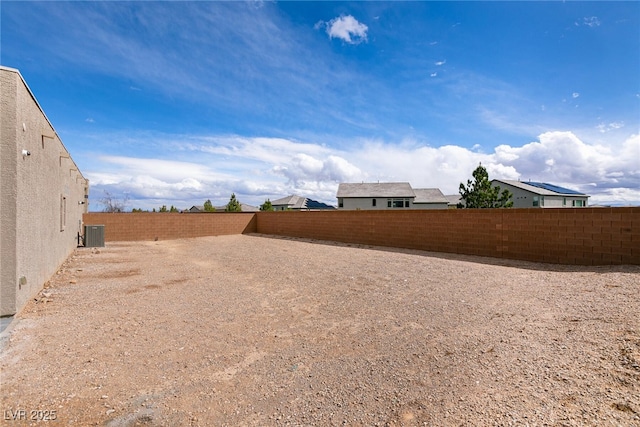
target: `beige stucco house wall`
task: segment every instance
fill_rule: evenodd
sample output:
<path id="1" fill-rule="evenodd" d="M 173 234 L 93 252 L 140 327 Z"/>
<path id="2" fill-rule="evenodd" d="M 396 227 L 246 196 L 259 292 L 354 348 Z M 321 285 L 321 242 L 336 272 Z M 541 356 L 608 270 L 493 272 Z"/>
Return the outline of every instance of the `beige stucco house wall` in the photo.
<path id="1" fill-rule="evenodd" d="M 0 97 L 1 101 L 0 136 L 0 316 L 12 315 L 19 311 L 43 286 L 70 254 L 77 245 L 77 236 L 82 227 L 82 215 L 87 209 L 88 183 L 73 160 L 18 70 L 0 66 Z"/>

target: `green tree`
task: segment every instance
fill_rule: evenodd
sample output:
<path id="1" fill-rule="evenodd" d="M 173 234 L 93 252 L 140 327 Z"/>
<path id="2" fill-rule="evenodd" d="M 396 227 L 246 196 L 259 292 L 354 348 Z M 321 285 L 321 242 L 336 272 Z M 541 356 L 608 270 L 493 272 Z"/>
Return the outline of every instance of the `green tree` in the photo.
<path id="1" fill-rule="evenodd" d="M 175 206 L 171 205 L 169 212 L 176 213 L 180 212 L 179 211 Z"/>
<path id="2" fill-rule="evenodd" d="M 492 187 L 487 170 L 480 164 L 473 172 L 473 181 L 468 179 L 466 187 L 463 183 L 460 184 L 459 191 L 463 202 L 457 207 L 476 208 L 509 208 L 513 206 L 512 198 L 512 194 L 506 189 L 501 192 L 499 186 Z"/>
<path id="3" fill-rule="evenodd" d="M 266 199 L 264 203 L 260 206 L 260 211 L 274 211 L 274 209 L 270 200 L 268 199 Z"/>
<path id="4" fill-rule="evenodd" d="M 235 193 L 232 193 L 230 200 L 226 206 L 225 208 L 225 212 L 240 212 L 242 211 L 241 207 L 241 203 L 236 199 Z"/>
<path id="5" fill-rule="evenodd" d="M 168 210 L 165 204 L 164 206 L 163 204 L 162 208 L 161 206 L 158 212 L 163 213 L 168 212 Z"/>
<path id="6" fill-rule="evenodd" d="M 208 198 L 204 203 L 204 211 L 207 212 L 215 212 L 215 208 L 212 204 L 212 203 Z"/>

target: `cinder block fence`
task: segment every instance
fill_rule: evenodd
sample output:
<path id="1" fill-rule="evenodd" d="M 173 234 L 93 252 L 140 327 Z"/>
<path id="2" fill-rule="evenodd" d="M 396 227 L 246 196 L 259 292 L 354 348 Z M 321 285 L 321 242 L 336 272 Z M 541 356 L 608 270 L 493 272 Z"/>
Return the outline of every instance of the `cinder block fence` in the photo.
<path id="1" fill-rule="evenodd" d="M 256 233 L 256 220 L 255 213 L 86 213 L 83 218 L 84 225 L 105 225 L 105 241 L 128 241 L 161 240 L 235 234 Z"/>
<path id="2" fill-rule="evenodd" d="M 361 211 L 222 213 L 119 213 L 89 213 L 84 215 L 84 224 L 105 224 L 105 241 L 170 239 L 229 234 L 255 233 L 431 251 L 572 265 L 614 265 L 627 264 L 640 265 L 640 207 L 626 208 L 507 209 L 453 210 Z"/>

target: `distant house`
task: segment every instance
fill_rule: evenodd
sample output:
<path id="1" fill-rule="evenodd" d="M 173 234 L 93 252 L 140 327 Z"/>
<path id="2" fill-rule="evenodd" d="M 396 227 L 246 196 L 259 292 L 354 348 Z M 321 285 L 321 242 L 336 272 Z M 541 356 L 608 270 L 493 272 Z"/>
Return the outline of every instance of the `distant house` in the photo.
<path id="1" fill-rule="evenodd" d="M 512 199 L 514 208 L 529 208 L 533 207 L 544 208 L 583 207 L 587 206 L 589 196 L 583 193 L 548 183 L 532 182 L 525 182 L 509 180 L 499 180 L 495 179 L 491 181 L 492 186 L 500 186 L 501 190 L 508 189 L 513 195 Z"/>
<path id="2" fill-rule="evenodd" d="M 416 196 L 413 202 L 414 209 L 447 209 L 449 206 L 449 201 L 438 188 L 422 188 L 420 189 L 413 189 Z"/>
<path id="3" fill-rule="evenodd" d="M 399 209 L 448 209 L 448 201 L 438 188 L 413 189 L 408 182 L 397 182 L 393 183 L 340 183 L 337 194 L 339 209 L 350 210 L 376 210 Z"/>
<path id="4" fill-rule="evenodd" d="M 448 205 L 449 209 L 456 209 L 458 204 L 463 202 L 460 194 L 455 194 L 453 195 L 445 195 L 445 197 L 448 201 Z"/>
<path id="5" fill-rule="evenodd" d="M 250 205 L 243 203 L 241 203 L 241 211 L 244 212 L 258 212 L 259 208 L 255 206 Z M 218 212 L 225 212 L 226 206 L 228 205 L 224 204 L 226 205 L 219 206 L 215 206 L 215 211 Z"/>
<path id="6" fill-rule="evenodd" d="M 193 206 L 187 210 L 187 212 L 194 213 L 201 212 L 205 212 L 204 206 L 202 205 L 195 205 Z"/>
<path id="7" fill-rule="evenodd" d="M 304 197 L 295 195 L 291 195 L 271 202 L 272 206 L 275 211 L 294 210 L 302 211 L 313 210 L 320 210 L 335 209 L 335 207 L 333 206 Z"/>

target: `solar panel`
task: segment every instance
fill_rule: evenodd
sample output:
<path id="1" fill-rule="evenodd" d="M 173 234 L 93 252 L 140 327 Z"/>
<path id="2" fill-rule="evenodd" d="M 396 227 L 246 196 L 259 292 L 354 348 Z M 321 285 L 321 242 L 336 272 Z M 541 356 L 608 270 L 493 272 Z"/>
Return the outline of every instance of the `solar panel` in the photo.
<path id="1" fill-rule="evenodd" d="M 555 192 L 560 194 L 573 195 L 581 195 L 584 194 L 574 190 L 561 187 L 551 184 L 547 183 L 533 182 L 526 182 L 526 184 L 539 188 Z"/>
<path id="2" fill-rule="evenodd" d="M 324 203 L 316 201 L 311 199 L 307 199 L 306 203 L 306 207 L 309 209 L 331 209 L 334 207 Z"/>

